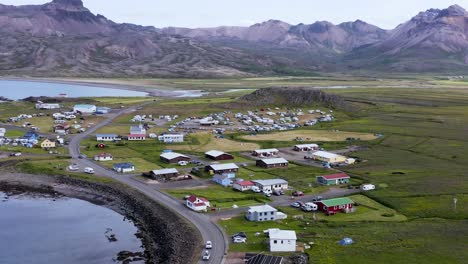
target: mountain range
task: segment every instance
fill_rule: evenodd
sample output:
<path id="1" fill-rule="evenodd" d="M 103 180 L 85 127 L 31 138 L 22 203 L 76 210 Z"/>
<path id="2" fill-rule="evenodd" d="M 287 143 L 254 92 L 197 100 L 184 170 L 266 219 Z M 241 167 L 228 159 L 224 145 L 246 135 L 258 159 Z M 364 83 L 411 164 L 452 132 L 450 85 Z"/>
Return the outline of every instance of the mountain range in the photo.
<path id="1" fill-rule="evenodd" d="M 392 30 L 385 30 L 360 20 L 336 25 L 326 21 L 304 24 L 293 25 L 277 20 L 271 20 L 248 27 L 184 28 L 158 28 L 116 23 L 101 15 L 96 15 L 86 8 L 81 0 L 55 0 L 43 5 L 8 6 L 0 4 L 0 75 L 116 77 L 120 76 L 171 77 L 211 77 L 310 74 L 321 72 L 410 72 L 458 73 L 468 70 L 468 13 L 457 4 L 446 9 L 432 9 L 419 13 L 415 17 Z"/>

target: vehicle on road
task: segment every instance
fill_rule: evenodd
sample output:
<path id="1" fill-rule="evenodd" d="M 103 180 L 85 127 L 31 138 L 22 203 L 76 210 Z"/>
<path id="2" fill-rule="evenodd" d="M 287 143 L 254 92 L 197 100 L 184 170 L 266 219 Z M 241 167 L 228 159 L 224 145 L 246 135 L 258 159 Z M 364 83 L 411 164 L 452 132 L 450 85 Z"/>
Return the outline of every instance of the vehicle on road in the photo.
<path id="1" fill-rule="evenodd" d="M 71 171 L 77 171 L 81 168 L 76 164 L 72 164 L 68 166 L 68 170 Z"/>
<path id="2" fill-rule="evenodd" d="M 77 157 L 80 159 L 85 159 L 87 156 L 83 154 L 81 154 Z"/>
<path id="3" fill-rule="evenodd" d="M 301 191 L 295 191 L 291 194 L 296 197 L 304 196 L 304 193 Z"/>
<path id="4" fill-rule="evenodd" d="M 204 261 L 208 261 L 209 260 L 211 256 L 209 251 L 206 250 L 203 255 L 202 258 Z"/>
<path id="5" fill-rule="evenodd" d="M 323 200 L 323 197 L 321 196 L 315 196 L 312 198 L 312 202 L 317 202 Z"/>
<path id="6" fill-rule="evenodd" d="M 85 173 L 90 174 L 94 174 L 95 173 L 93 168 L 88 167 L 87 166 L 84 170 Z"/>
<path id="7" fill-rule="evenodd" d="M 22 156 L 22 153 L 20 152 L 16 152 L 14 153 L 10 153 L 10 155 L 8 156 L 14 157 L 18 157 Z"/>
<path id="8" fill-rule="evenodd" d="M 207 241 L 205 247 L 207 249 L 212 249 L 213 247 L 213 245 L 211 241 Z"/>
<path id="9" fill-rule="evenodd" d="M 292 203 L 289 205 L 294 208 L 300 208 L 301 207 L 300 203 L 296 202 Z"/>

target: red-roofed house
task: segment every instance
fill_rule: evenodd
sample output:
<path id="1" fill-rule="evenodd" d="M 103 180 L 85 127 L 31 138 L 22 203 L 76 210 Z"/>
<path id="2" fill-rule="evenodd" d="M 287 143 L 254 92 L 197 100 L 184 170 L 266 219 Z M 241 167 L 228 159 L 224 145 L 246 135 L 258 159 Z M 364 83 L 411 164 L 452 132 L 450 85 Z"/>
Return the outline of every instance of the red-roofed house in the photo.
<path id="1" fill-rule="evenodd" d="M 252 190 L 250 189 L 256 184 L 251 181 L 240 181 L 233 184 L 233 189 L 243 192 L 248 190 Z"/>
<path id="2" fill-rule="evenodd" d="M 321 176 L 317 176 L 317 183 L 324 185 L 337 185 L 349 183 L 350 177 L 350 176 L 345 173 L 336 173 L 338 174 L 325 175 Z"/>
<path id="3" fill-rule="evenodd" d="M 195 195 L 191 195 L 186 201 L 186 206 L 191 209 L 198 212 L 201 211 L 207 211 L 207 208 L 211 206 L 210 205 L 209 201 L 205 198 L 197 197 Z"/>

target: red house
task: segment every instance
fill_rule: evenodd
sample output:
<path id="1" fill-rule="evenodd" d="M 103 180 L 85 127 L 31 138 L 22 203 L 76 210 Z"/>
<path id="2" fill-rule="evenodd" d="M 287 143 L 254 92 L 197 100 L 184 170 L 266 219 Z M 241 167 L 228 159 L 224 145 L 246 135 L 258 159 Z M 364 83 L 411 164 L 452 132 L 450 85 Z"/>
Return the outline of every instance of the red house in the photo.
<path id="1" fill-rule="evenodd" d="M 316 202 L 317 206 L 318 206 L 318 210 L 322 211 L 328 215 L 332 215 L 337 213 L 338 212 L 351 212 L 354 210 L 353 207 L 354 202 L 350 199 L 346 197 L 341 197 L 343 198 L 337 198 L 326 200 L 324 200 Z"/>

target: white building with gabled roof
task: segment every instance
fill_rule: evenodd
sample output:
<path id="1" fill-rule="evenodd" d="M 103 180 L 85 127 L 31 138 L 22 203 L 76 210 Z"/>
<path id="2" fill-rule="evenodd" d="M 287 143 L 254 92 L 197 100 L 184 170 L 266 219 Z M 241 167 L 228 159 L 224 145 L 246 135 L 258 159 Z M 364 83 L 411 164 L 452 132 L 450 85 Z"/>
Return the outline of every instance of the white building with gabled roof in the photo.
<path id="1" fill-rule="evenodd" d="M 296 232 L 291 230 L 270 229 L 266 231 L 268 233 L 269 237 L 270 252 L 296 252 L 296 247 L 297 239 Z"/>

